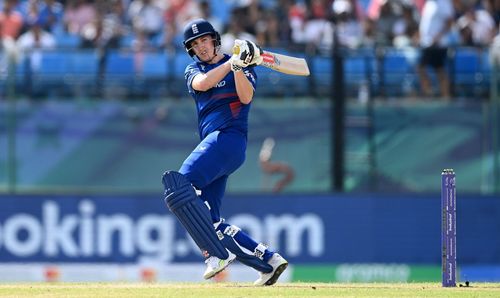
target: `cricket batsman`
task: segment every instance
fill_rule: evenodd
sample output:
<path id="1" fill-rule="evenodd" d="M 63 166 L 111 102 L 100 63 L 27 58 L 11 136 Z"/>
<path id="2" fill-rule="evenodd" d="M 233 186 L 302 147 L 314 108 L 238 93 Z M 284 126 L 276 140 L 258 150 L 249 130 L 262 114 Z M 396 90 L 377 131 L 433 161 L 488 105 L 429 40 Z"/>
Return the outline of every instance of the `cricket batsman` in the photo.
<path id="1" fill-rule="evenodd" d="M 188 91 L 195 101 L 197 111 L 200 142 L 183 163 L 178 171 L 166 171 L 161 179 L 165 189 L 165 202 L 169 209 L 179 220 L 205 256 L 206 270 L 203 277 L 208 280 L 223 270 L 235 259 L 259 272 L 259 277 L 253 284 L 258 285 L 273 285 L 288 266 L 288 261 L 262 243 L 258 243 L 238 227 L 227 222 L 221 217 L 220 210 L 228 177 L 244 163 L 247 142 L 248 116 L 256 85 L 257 78 L 253 66 L 262 63 L 261 50 L 255 43 L 244 40 L 236 40 L 234 45 L 239 47 L 239 52 L 230 56 L 220 52 L 221 39 L 219 34 L 210 23 L 203 19 L 198 19 L 188 23 L 185 27 L 183 44 L 187 52 L 195 61 L 186 67 L 185 76 Z"/>

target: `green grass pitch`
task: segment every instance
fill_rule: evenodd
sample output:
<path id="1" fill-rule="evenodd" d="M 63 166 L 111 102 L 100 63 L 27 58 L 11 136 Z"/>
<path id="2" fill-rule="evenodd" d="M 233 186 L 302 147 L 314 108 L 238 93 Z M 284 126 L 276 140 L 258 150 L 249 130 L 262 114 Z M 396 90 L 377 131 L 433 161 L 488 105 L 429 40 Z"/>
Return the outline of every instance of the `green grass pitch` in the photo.
<path id="1" fill-rule="evenodd" d="M 215 283 L 208 282 L 204 283 L 18 283 L 0 284 L 0 297 L 90 297 L 94 298 L 101 297 L 178 297 L 182 298 L 193 297 L 336 297 L 500 297 L 500 283 L 471 283 L 469 287 L 444 288 L 438 283 L 279 283 L 270 287 L 256 287 L 248 283 Z"/>

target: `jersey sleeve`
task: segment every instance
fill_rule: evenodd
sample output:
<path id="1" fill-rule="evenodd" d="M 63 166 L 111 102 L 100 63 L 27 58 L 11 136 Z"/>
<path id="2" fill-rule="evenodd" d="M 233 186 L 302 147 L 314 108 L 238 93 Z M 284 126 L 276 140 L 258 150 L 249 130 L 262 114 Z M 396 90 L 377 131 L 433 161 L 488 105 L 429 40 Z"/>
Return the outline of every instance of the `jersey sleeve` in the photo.
<path id="1" fill-rule="evenodd" d="M 244 68 L 243 71 L 245 75 L 249 81 L 252 85 L 254 91 L 256 90 L 257 78 L 257 76 L 255 72 L 255 67 L 247 67 L 249 68 Z"/>
<path id="2" fill-rule="evenodd" d="M 195 92 L 193 88 L 192 87 L 192 82 L 194 78 L 197 74 L 201 73 L 200 69 L 197 67 L 196 63 L 191 63 L 186 67 L 184 75 L 188 90 L 190 93 L 194 93 Z"/>

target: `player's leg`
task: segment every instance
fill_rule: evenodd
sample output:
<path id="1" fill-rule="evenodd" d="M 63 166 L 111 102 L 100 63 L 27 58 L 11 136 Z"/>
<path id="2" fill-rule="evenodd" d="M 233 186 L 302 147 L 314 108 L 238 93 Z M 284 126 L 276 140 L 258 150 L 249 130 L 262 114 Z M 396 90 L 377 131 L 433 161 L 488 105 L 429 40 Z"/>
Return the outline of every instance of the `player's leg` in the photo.
<path id="1" fill-rule="evenodd" d="M 223 132 L 215 131 L 203 139 L 200 143 L 186 159 L 180 168 L 179 172 L 185 175 L 192 184 L 198 189 L 202 190 L 209 185 L 221 177 L 230 175 L 242 165 L 245 159 L 246 140 L 245 136 L 240 133 L 234 132 Z"/>
<path id="2" fill-rule="evenodd" d="M 245 140 L 240 133 L 214 133 L 205 138 L 201 144 L 197 147 L 183 165 L 180 171 L 185 174 L 194 185 L 201 190 L 201 198 L 209 208 L 213 223 L 217 223 L 217 235 L 227 249 L 236 255 L 239 261 L 261 272 L 271 272 L 273 267 L 265 262 L 271 257 L 271 253 L 266 254 L 263 245 L 259 246 L 260 252 L 255 248 L 259 245 L 247 235 L 242 232 L 234 233 L 239 228 L 235 227 L 231 230 L 230 226 L 226 224 L 221 224 L 220 209 L 223 197 L 225 192 L 228 175 L 235 171 L 244 161 Z M 207 264 L 207 273 L 210 269 L 209 263 Z M 256 251 L 261 258 L 256 256 Z M 267 258 L 264 261 L 262 257 Z"/>
<path id="3" fill-rule="evenodd" d="M 203 276 L 208 279 L 212 277 L 230 264 L 235 258 L 234 254 L 228 252 L 219 239 L 213 228 L 210 212 L 207 207 L 197 195 L 191 184 L 183 174 L 173 171 L 164 172 L 162 182 L 165 188 L 165 201 L 170 211 L 175 214 L 179 220 L 201 250 L 208 253 L 209 256 L 205 262 L 215 268 Z"/>
<path id="4" fill-rule="evenodd" d="M 218 235 L 223 234 L 223 241 L 224 246 L 237 256 L 237 260 L 255 269 L 259 272 L 259 278 L 253 283 L 256 285 L 273 285 L 288 266 L 288 262 L 279 254 L 271 250 L 266 246 L 264 244 L 255 242 L 252 238 L 238 227 L 224 222 L 218 224 L 216 229 Z"/>
<path id="5" fill-rule="evenodd" d="M 213 183 L 222 177 L 224 177 L 223 189 L 216 201 L 211 204 L 203 204 L 212 209 L 210 210 L 210 224 L 218 221 L 220 203 L 225 190 L 225 180 L 228 174 L 234 172 L 244 161 L 245 140 L 243 135 L 214 132 L 206 137 L 193 151 L 184 162 L 179 172 L 185 176 L 189 182 L 203 193 L 205 189 L 210 187 Z M 204 278 L 211 278 L 225 268 L 230 263 L 221 261 L 220 256 L 214 255 L 209 252 L 209 256 L 206 261 L 207 268 L 204 274 Z M 234 259 L 232 252 L 229 257 Z M 211 225 L 212 231 L 214 233 L 213 225 Z M 203 202 L 200 198 L 198 202 Z"/>
<path id="6" fill-rule="evenodd" d="M 420 85 L 422 92 L 424 96 L 432 96 L 432 86 L 427 72 L 427 68 L 430 63 L 431 58 L 432 59 L 430 51 L 432 51 L 428 48 L 423 48 L 421 51 L 421 55 L 420 60 L 417 66 L 417 72 L 419 77 Z"/>
<path id="7" fill-rule="evenodd" d="M 266 246 L 261 243 L 257 243 L 247 234 L 242 231 L 239 227 L 222 222 L 217 224 L 216 233 L 223 236 L 222 242 L 226 248 L 237 256 L 237 260 L 246 265 L 260 272 L 268 273 L 272 272 L 272 266 L 266 262 L 272 257 L 273 252 L 269 251 Z"/>
<path id="8" fill-rule="evenodd" d="M 209 207 L 216 230 L 216 232 L 224 246 L 231 252 L 236 255 L 238 261 L 259 271 L 268 273 L 272 271 L 272 267 L 266 262 L 272 256 L 272 252 L 266 251 L 264 246 L 257 243 L 239 228 L 233 225 L 226 224 L 220 216 L 219 209 L 226 186 L 228 176 L 223 176 L 216 180 L 206 187 L 201 190 L 201 197 Z"/>
<path id="9" fill-rule="evenodd" d="M 450 100 L 450 86 L 446 66 L 447 56 L 447 48 L 436 48 L 434 51 L 432 66 L 435 69 L 439 87 L 441 97 L 446 100 Z"/>

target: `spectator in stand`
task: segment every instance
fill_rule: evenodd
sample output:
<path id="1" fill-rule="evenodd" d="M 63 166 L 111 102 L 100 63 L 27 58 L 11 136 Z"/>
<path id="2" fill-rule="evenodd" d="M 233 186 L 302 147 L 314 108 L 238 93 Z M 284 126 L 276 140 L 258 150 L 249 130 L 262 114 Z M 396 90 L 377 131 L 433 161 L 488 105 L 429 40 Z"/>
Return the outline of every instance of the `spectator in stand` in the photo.
<path id="1" fill-rule="evenodd" d="M 306 40 L 305 31 L 304 31 L 307 15 L 307 8 L 303 2 L 299 1 L 295 1 L 289 8 L 288 12 L 288 16 L 290 31 L 290 37 L 293 44 L 301 48 L 305 48 Z"/>
<path id="2" fill-rule="evenodd" d="M 375 38 L 378 45 L 386 46 L 390 46 L 396 43 L 398 44 L 404 41 L 405 45 L 409 42 L 408 35 L 414 35 L 418 28 L 418 18 L 419 14 L 416 8 L 416 0 L 371 0 L 367 9 L 367 14 L 370 22 L 375 24 L 374 32 L 376 37 Z M 417 24 L 416 29 L 413 25 Z M 409 30 L 414 32 L 405 32 Z M 393 40 L 398 37 L 397 41 Z"/>
<path id="3" fill-rule="evenodd" d="M 68 0 L 64 13 L 63 20 L 64 26 L 66 30 L 69 34 L 73 34 L 79 36 L 81 35 L 81 31 L 84 26 L 92 22 L 96 19 L 97 15 L 96 9 L 92 3 L 88 0 Z"/>
<path id="4" fill-rule="evenodd" d="M 493 72 L 494 71 L 498 71 L 500 66 L 500 33 L 497 33 L 491 44 L 489 54 L 489 61 L 491 64 Z M 500 30 L 497 30 L 497 32 L 500 32 Z"/>
<path id="5" fill-rule="evenodd" d="M 371 20 L 375 20 L 379 18 L 382 5 L 386 0 L 370 0 L 370 1 L 367 8 L 367 17 L 371 19 Z"/>
<path id="6" fill-rule="evenodd" d="M 257 29 L 256 27 L 261 17 L 265 10 L 260 0 L 240 0 L 237 8 L 240 12 L 240 16 L 241 18 L 239 22 L 242 26 L 244 31 L 248 32 L 253 35 L 257 36 Z"/>
<path id="7" fill-rule="evenodd" d="M 42 19 L 37 19 L 28 24 L 28 30 L 24 33 L 19 36 L 17 43 L 18 49 L 25 53 L 31 51 L 35 49 L 53 49 L 56 45 L 56 41 L 53 35 L 49 32 L 43 30 L 43 25 L 44 23 Z"/>
<path id="8" fill-rule="evenodd" d="M 64 8 L 62 4 L 54 0 L 28 0 L 21 5 L 21 9 L 23 13 L 25 19 L 25 23 L 30 24 L 37 23 L 41 26 L 44 31 L 52 32 L 54 25 L 61 21 L 64 12 Z"/>
<path id="9" fill-rule="evenodd" d="M 147 37 L 150 42 L 155 43 L 155 38 L 159 36 L 163 29 L 163 10 L 155 1 L 151 0 L 133 0 L 130 4 L 128 11 L 128 16 L 131 22 L 134 33 L 138 34 L 139 31 Z"/>
<path id="10" fill-rule="evenodd" d="M 252 34 L 248 32 L 244 31 L 243 25 L 241 23 L 241 15 L 244 11 L 235 8 L 232 12 L 229 25 L 227 30 L 221 37 L 221 52 L 227 54 L 232 55 L 232 48 L 236 39 L 244 40 L 248 40 L 254 42 L 256 41 L 256 37 Z"/>
<path id="11" fill-rule="evenodd" d="M 380 0 L 380 10 L 378 14 L 378 18 L 375 19 L 376 28 L 375 31 L 375 40 L 377 45 L 382 46 L 391 46 L 393 42 L 394 34 L 394 27 L 398 19 L 397 11 L 399 7 L 397 2 L 386 0 Z"/>
<path id="12" fill-rule="evenodd" d="M 54 0 L 44 0 L 44 2 L 40 8 L 39 19 L 42 25 L 42 29 L 51 33 L 54 26 L 61 21 L 64 12 L 64 8 L 62 4 Z"/>
<path id="13" fill-rule="evenodd" d="M 314 0 L 309 3 L 306 12 L 306 20 L 304 28 L 304 34 L 306 45 L 306 51 L 311 53 L 320 52 L 329 52 L 333 41 L 333 28 L 331 22 L 331 6 L 328 6 L 326 1 L 320 0 Z M 346 5 L 350 7 L 350 0 L 340 0 Z"/>
<path id="14" fill-rule="evenodd" d="M 415 47 L 418 46 L 418 30 L 419 26 L 418 19 L 418 14 L 413 4 L 409 1 L 403 1 L 401 4 L 401 14 L 398 18 L 394 24 L 393 29 L 393 46 L 397 48 Z"/>
<path id="15" fill-rule="evenodd" d="M 500 1 L 498 0 L 482 0 L 481 3 L 482 6 L 493 18 L 497 27 L 500 25 Z M 498 29 L 497 32 L 500 32 Z"/>
<path id="16" fill-rule="evenodd" d="M 80 47 L 96 49 L 98 64 L 98 78 L 104 74 L 106 66 L 106 61 L 109 49 L 117 49 L 120 45 L 121 38 L 125 31 L 122 22 L 122 5 L 121 1 L 113 0 L 111 1 L 96 2 L 96 8 L 97 14 L 95 19 L 91 22 L 85 25 L 81 30 L 81 35 L 82 41 Z M 100 93 L 102 90 L 102 83 L 99 79 L 97 82 L 97 87 Z"/>
<path id="17" fill-rule="evenodd" d="M 362 3 L 361 5 L 360 0 L 349 0 L 351 5 L 352 8 L 353 6 L 353 13 L 354 17 L 357 21 L 361 23 L 362 22 L 367 18 L 365 9 L 364 9 Z M 334 4 L 330 4 L 330 6 L 332 5 Z"/>
<path id="18" fill-rule="evenodd" d="M 277 47 L 280 42 L 280 36 L 279 29 L 280 23 L 276 13 L 274 9 L 263 10 L 259 17 L 259 19 L 255 25 L 255 28 L 257 43 L 258 44 L 263 47 Z"/>
<path id="19" fill-rule="evenodd" d="M 221 26 L 221 23 L 217 24 L 217 19 L 212 17 L 211 16 L 210 8 L 208 3 L 198 5 L 197 1 L 189 0 L 171 0 L 163 16 L 164 24 L 164 45 L 170 49 L 174 49 L 181 43 L 183 38 L 182 33 L 183 27 L 188 21 L 202 17 L 203 13 L 207 14 L 210 19 L 209 22 L 215 21 L 213 24 L 215 29 L 218 30 L 216 26 Z M 206 10 L 202 11 L 201 7 L 202 7 Z"/>
<path id="20" fill-rule="evenodd" d="M 476 46 L 481 47 L 490 45 L 496 33 L 496 26 L 493 17 L 484 9 L 480 7 L 476 8 L 473 5 L 469 4 L 464 14 L 456 22 L 460 32 L 461 40 L 461 44 L 467 46 Z"/>
<path id="21" fill-rule="evenodd" d="M 284 47 L 289 47 L 291 42 L 291 33 L 290 22 L 288 18 L 288 14 L 292 6 L 293 0 L 278 0 L 277 6 L 273 10 L 273 16 L 278 23 L 278 40 L 279 46 Z"/>
<path id="22" fill-rule="evenodd" d="M 3 8 L 0 12 L 0 29 L 1 45 L 5 53 L 2 57 L 0 68 L 0 72 L 4 73 L 8 70 L 8 66 L 14 66 L 18 61 L 18 52 L 16 44 L 16 41 L 20 34 L 23 26 L 24 22 L 22 15 L 14 9 L 18 5 L 18 0 L 6 0 L 3 5 Z"/>
<path id="23" fill-rule="evenodd" d="M 213 15 L 211 6 L 210 1 L 206 0 L 202 0 L 199 2 L 199 6 L 201 14 L 201 18 L 202 18 L 208 21 L 213 26 L 216 31 L 221 32 L 222 32 L 224 28 L 223 29 L 224 25 L 221 19 L 214 15 Z M 195 15 L 190 17 L 195 18 Z"/>
<path id="24" fill-rule="evenodd" d="M 419 63 L 417 68 L 419 76 L 422 91 L 424 96 L 433 97 L 433 88 L 427 72 L 427 67 L 431 67 L 436 73 L 441 97 L 446 100 L 450 100 L 450 92 L 448 75 L 445 68 L 449 44 L 449 35 L 453 23 L 454 9 L 451 0 L 427 0 L 423 8 L 419 28 L 419 42 L 421 49 L 421 54 Z"/>
<path id="25" fill-rule="evenodd" d="M 54 37 L 50 32 L 43 30 L 43 26 L 44 22 L 40 19 L 41 20 L 33 20 L 31 24 L 28 23 L 29 29 L 18 38 L 17 43 L 17 47 L 20 51 L 23 56 L 29 59 L 30 70 L 34 72 L 38 71 L 40 67 L 43 54 L 43 50 L 52 49 L 56 47 L 56 41 Z"/>
<path id="26" fill-rule="evenodd" d="M 235 13 L 240 17 L 238 21 L 244 32 L 254 35 L 260 46 L 267 47 L 273 47 L 278 45 L 283 37 L 281 31 L 287 32 L 289 27 L 287 17 L 287 11 L 290 6 L 289 0 L 270 1 L 250 0 L 237 0 L 232 12 Z M 289 39 L 286 36 L 284 40 Z"/>
<path id="27" fill-rule="evenodd" d="M 333 10 L 336 20 L 336 26 L 338 26 L 338 41 L 341 46 L 346 47 L 352 49 L 358 48 L 363 42 L 364 35 L 363 34 L 363 28 L 361 24 L 356 17 L 351 2 L 348 0 L 335 0 L 333 4 Z"/>
<path id="28" fill-rule="evenodd" d="M 27 0 L 29 1 L 25 2 L 19 6 L 20 12 L 22 13 L 24 22 L 26 28 L 24 29 L 29 29 L 35 22 L 39 23 L 39 10 L 40 10 L 39 6 L 39 2 L 36 0 Z"/>
<path id="29" fill-rule="evenodd" d="M 364 37 L 362 42 L 362 46 L 371 48 L 376 46 L 376 21 L 369 18 L 367 18 L 361 23 L 362 27 L 362 33 Z"/>
<path id="30" fill-rule="evenodd" d="M 422 14 L 423 8 L 426 1 L 427 0 L 412 0 L 415 7 L 417 11 L 417 14 L 420 15 Z"/>
<path id="31" fill-rule="evenodd" d="M 104 50 L 104 51 L 110 48 L 119 48 L 121 38 L 124 33 L 123 25 L 121 22 L 120 18 L 111 11 L 104 10 L 99 10 L 95 20 L 87 24 L 82 28 L 81 33 L 82 40 L 81 47 L 84 48 L 99 48 Z M 109 4 L 111 3 L 107 2 L 105 3 Z"/>
<path id="32" fill-rule="evenodd" d="M 22 15 L 16 8 L 18 4 L 18 0 L 7 0 L 3 3 L 3 7 L 0 13 L 0 32 L 2 40 L 3 41 L 10 39 L 15 41 L 19 36 L 23 27 L 24 23 L 24 19 Z"/>

